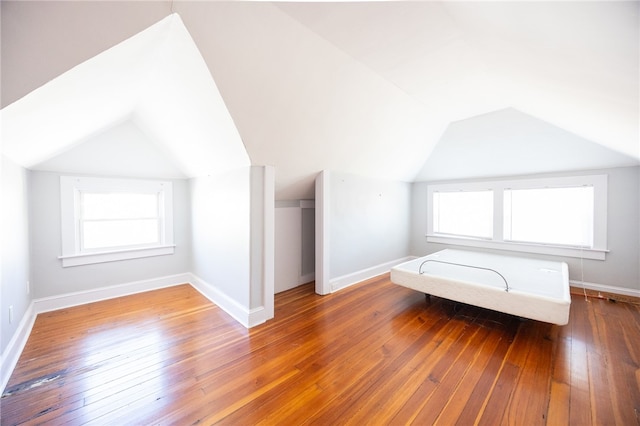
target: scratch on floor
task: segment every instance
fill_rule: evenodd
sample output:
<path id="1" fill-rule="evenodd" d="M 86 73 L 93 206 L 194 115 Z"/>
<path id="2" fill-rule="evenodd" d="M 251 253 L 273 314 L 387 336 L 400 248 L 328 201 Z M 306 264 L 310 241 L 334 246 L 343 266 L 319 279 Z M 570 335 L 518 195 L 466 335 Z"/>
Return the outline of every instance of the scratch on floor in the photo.
<path id="1" fill-rule="evenodd" d="M 22 392 L 41 386 L 45 384 L 50 383 L 64 376 L 67 370 L 62 370 L 54 373 L 49 374 L 20 383 L 12 386 L 5 389 L 4 393 L 2 394 L 2 398 L 8 397 L 16 394 Z"/>

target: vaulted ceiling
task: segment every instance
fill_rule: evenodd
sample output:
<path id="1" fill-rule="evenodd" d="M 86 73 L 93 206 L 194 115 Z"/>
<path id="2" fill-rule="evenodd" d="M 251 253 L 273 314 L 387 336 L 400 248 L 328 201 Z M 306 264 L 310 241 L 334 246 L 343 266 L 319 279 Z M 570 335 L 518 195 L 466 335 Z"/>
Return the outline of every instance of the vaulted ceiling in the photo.
<path id="1" fill-rule="evenodd" d="M 291 3 L 194 1 L 111 2 L 1 1 L 3 154 L 32 169 L 134 175 L 154 175 L 158 177 L 194 177 L 249 163 L 275 165 L 277 199 L 313 198 L 313 179 L 320 170 L 327 169 L 380 178 L 406 181 L 491 176 L 525 170 L 529 173 L 574 169 L 635 165 L 640 161 L 639 122 L 639 2 L 421 2 Z M 522 155 L 522 147 L 542 155 Z M 180 17 L 164 19 L 175 11 Z"/>

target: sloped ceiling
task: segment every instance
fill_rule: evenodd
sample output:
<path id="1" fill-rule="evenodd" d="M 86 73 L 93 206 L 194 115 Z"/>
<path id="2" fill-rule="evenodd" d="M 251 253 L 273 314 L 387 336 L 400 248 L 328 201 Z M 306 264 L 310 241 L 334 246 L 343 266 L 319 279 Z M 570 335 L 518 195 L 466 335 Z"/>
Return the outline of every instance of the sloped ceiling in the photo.
<path id="1" fill-rule="evenodd" d="M 451 123 L 430 155 L 417 177 L 418 181 L 437 181 L 470 178 L 514 176 L 562 171 L 589 170 L 601 168 L 632 166 L 638 165 L 638 160 L 583 138 L 565 130 L 511 108 L 500 110 Z"/>
<path id="2" fill-rule="evenodd" d="M 364 6 L 360 3 L 314 4 L 280 3 L 279 7 L 336 46 L 419 101 L 428 111 L 429 120 L 451 122 L 505 107 L 512 107 L 629 155 L 639 156 L 638 134 L 639 48 L 639 2 L 411 2 L 407 3 L 379 2 Z"/>
<path id="3" fill-rule="evenodd" d="M 137 178 L 146 178 L 150 177 L 166 179 L 182 179 L 187 177 L 183 171 L 178 168 L 174 159 L 171 155 L 161 150 L 158 144 L 144 133 L 129 119 L 99 133 L 93 135 L 73 148 L 35 165 L 31 169 L 46 171 L 59 171 L 67 173 L 104 176 L 123 176 Z"/>
<path id="4" fill-rule="evenodd" d="M 169 2 L 2 2 L 2 107 L 6 107 L 66 71 L 157 22 L 173 10 L 179 14 L 224 101 L 225 111 L 202 108 L 189 97 L 180 97 L 179 106 L 195 104 L 189 109 L 159 107 L 175 100 L 174 87 L 190 87 L 181 94 L 197 91 L 193 79 L 183 76 L 174 84 L 181 68 L 173 55 L 166 56 L 162 65 L 174 69 L 144 83 L 145 91 L 122 89 L 122 97 L 137 93 L 135 107 L 103 115 L 101 126 L 89 120 L 69 123 L 68 147 L 90 141 L 80 136 L 91 127 L 98 134 L 127 120 L 175 162 L 175 168 L 188 177 L 219 170 L 209 156 L 197 156 L 207 162 L 195 167 L 193 157 L 183 152 L 198 152 L 199 146 L 216 143 L 194 129 L 194 123 L 215 122 L 228 110 L 252 164 L 275 165 L 277 199 L 313 198 L 313 179 L 320 170 L 327 169 L 380 178 L 408 181 L 438 177 L 436 161 L 454 161 L 445 153 L 463 148 L 474 131 L 484 152 L 498 152 L 505 140 L 495 141 L 483 118 L 489 112 L 494 124 L 519 117 L 547 135 L 572 135 L 590 146 L 573 156 L 590 156 L 586 164 L 605 167 L 598 159 L 607 158 L 606 166 L 637 164 L 640 158 L 638 93 L 639 57 L 638 2 L 454 2 L 290 3 L 181 1 Z M 506 161 L 517 171 L 522 158 L 493 155 L 474 170 L 477 175 L 496 175 Z M 546 157 L 526 164 L 531 173 L 576 167 L 564 161 L 548 162 Z M 36 150 L 43 155 L 31 167 L 46 164 L 63 148 L 46 151 L 49 144 Z M 465 124 L 464 139 L 457 138 L 461 124 Z M 62 106 L 72 90 L 59 95 Z M 478 115 L 479 120 L 461 121 Z"/>
<path id="5" fill-rule="evenodd" d="M 2 109 L 2 123 L 3 153 L 25 167 L 36 169 L 68 163 L 71 158 L 83 159 L 77 150 L 66 156 L 66 161 L 49 161 L 75 147 L 94 142 L 95 137 L 104 138 L 106 133 L 113 138 L 113 155 L 101 157 L 103 163 L 96 166 L 97 170 L 111 169 L 123 176 L 139 175 L 141 170 L 129 165 L 132 154 L 117 132 L 109 132 L 116 125 L 126 121 L 140 131 L 126 134 L 129 139 L 150 137 L 157 149 L 168 153 L 176 167 L 186 176 L 196 176 L 222 172 L 251 164 L 232 119 L 202 58 L 178 15 L 173 14 L 123 42 L 85 61 Z M 101 158 L 93 155 L 94 162 Z M 109 161 L 119 157 L 122 161 Z"/>

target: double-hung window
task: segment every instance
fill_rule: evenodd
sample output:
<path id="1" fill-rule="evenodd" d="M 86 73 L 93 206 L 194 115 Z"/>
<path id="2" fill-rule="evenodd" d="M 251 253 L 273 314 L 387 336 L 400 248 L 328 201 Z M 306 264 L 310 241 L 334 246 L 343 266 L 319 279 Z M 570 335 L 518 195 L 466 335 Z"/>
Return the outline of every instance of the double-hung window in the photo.
<path id="1" fill-rule="evenodd" d="M 607 175 L 592 175 L 549 178 L 493 181 L 428 185 L 428 241 L 467 246 L 491 248 L 598 259 L 604 259 L 606 251 L 607 189 Z"/>
<path id="2" fill-rule="evenodd" d="M 172 188 L 171 182 L 78 177 L 62 176 L 61 181 L 62 247 L 63 251 L 61 258 L 64 267 L 168 254 L 174 252 L 173 237 Z"/>
<path id="3" fill-rule="evenodd" d="M 550 244 L 563 246 L 587 248 L 591 249 L 594 245 L 594 186 L 586 186 L 571 187 L 520 189 L 504 189 L 504 237 L 505 241 L 525 243 Z"/>
<path id="4" fill-rule="evenodd" d="M 444 191 L 434 192 L 432 197 L 433 207 L 433 227 L 435 234 L 484 239 L 491 239 L 493 235 L 493 191 L 487 190 L 470 190 L 468 191 Z"/>

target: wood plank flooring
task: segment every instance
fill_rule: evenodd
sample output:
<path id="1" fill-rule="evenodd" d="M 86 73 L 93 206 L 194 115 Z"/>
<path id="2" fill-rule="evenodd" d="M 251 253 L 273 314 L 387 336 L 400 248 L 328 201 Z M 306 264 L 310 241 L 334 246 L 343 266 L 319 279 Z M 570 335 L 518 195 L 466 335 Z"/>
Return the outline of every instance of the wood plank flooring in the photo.
<path id="1" fill-rule="evenodd" d="M 325 425 L 402 424 L 561 425 L 640 425 L 640 305 L 574 296 L 569 324 L 563 327 L 532 321 L 420 294 L 391 283 L 387 274 L 327 296 L 316 296 L 310 284 L 276 295 L 276 319 L 247 331 L 190 286 L 184 285 L 39 315 L 23 353 L 2 398 L 0 408 L 1 424 L 85 424 L 118 425 L 132 424 Z"/>

